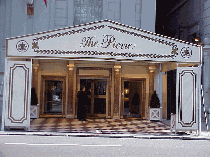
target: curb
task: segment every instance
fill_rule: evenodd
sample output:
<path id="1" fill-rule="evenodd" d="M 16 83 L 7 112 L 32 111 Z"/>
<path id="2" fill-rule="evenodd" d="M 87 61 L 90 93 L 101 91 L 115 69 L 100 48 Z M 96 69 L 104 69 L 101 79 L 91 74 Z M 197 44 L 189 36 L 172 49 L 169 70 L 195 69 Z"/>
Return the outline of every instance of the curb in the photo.
<path id="1" fill-rule="evenodd" d="M 72 137 L 94 137 L 111 138 L 130 138 L 147 139 L 171 139 L 188 140 L 210 140 L 210 137 L 205 136 L 187 135 L 169 135 L 163 136 L 147 135 L 129 134 L 110 134 L 92 133 L 66 133 L 48 132 L 16 132 L 0 131 L 0 136 L 7 135 L 17 135 L 34 136 L 55 136 Z"/>

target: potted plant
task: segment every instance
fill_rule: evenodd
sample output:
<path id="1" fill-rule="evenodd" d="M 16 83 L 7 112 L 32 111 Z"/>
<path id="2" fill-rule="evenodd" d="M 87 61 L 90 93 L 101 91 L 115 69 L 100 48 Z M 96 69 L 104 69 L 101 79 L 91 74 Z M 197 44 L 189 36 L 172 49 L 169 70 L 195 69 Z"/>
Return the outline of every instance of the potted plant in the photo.
<path id="1" fill-rule="evenodd" d="M 38 118 L 38 101 L 35 89 L 36 88 L 32 87 L 31 92 L 31 101 L 30 114 L 30 118 Z"/>
<path id="2" fill-rule="evenodd" d="M 160 101 L 156 92 L 155 90 L 151 97 L 150 103 L 149 114 L 149 120 L 162 120 L 162 114 L 160 106 Z"/>

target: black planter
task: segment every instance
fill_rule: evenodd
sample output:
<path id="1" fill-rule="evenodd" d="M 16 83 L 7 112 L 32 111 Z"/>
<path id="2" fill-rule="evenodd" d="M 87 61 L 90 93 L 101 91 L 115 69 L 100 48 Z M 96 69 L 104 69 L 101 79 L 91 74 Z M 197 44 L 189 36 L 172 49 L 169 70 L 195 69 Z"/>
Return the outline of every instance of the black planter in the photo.
<path id="1" fill-rule="evenodd" d="M 160 108 L 160 101 L 156 93 L 156 92 L 155 90 L 151 98 L 150 103 L 150 108 Z"/>
<path id="2" fill-rule="evenodd" d="M 35 89 L 36 88 L 32 87 L 31 92 L 31 105 L 37 105 L 38 101 Z"/>

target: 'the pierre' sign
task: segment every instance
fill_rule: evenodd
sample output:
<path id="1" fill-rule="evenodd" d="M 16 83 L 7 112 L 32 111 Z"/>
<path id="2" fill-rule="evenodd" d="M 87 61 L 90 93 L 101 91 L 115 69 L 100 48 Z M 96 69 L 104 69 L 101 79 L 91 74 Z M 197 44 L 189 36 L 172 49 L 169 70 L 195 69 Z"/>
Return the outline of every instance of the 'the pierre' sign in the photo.
<path id="1" fill-rule="evenodd" d="M 95 36 L 89 37 L 90 36 L 84 37 L 83 38 L 81 44 L 80 42 L 80 47 L 93 47 L 97 48 L 99 47 L 103 48 L 107 48 L 111 47 L 115 49 L 123 49 L 127 50 L 134 49 L 136 45 L 135 44 L 127 43 L 123 43 L 117 42 L 115 37 L 113 36 L 115 35 L 103 35 L 103 38 L 101 42 L 97 40 L 96 40 Z"/>

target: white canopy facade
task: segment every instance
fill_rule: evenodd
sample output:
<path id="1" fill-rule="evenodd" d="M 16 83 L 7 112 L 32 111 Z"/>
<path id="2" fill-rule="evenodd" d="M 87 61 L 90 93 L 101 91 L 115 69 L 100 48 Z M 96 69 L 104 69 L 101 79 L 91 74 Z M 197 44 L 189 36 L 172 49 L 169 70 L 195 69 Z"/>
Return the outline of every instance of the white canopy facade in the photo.
<path id="1" fill-rule="evenodd" d="M 81 78 L 86 80 L 102 78 L 106 81 L 106 89 L 109 89 L 103 98 L 106 102 L 104 114 L 106 118 L 123 118 L 125 111 L 124 101 L 126 97 L 125 86 L 125 82 L 138 81 L 142 82 L 142 86 L 140 92 L 141 98 L 141 107 L 139 107 L 139 114 L 144 118 L 148 119 L 149 102 L 152 93 L 156 90 L 160 98 L 161 106 L 164 111 L 163 88 L 162 84 L 166 84 L 163 78 L 164 72 L 171 69 L 177 69 L 176 98 L 176 130 L 198 130 L 200 113 L 199 114 L 200 101 L 201 69 L 202 57 L 201 46 L 182 41 L 154 33 L 125 25 L 105 19 L 104 21 L 94 22 L 67 28 L 18 37 L 12 38 L 6 40 L 6 67 L 4 101 L 4 108 L 3 112 L 5 116 L 2 124 L 6 127 L 24 127 L 29 129 L 30 124 L 31 86 L 35 87 L 40 107 L 39 111 L 40 116 L 44 116 L 45 107 L 43 106 L 45 99 L 45 82 L 51 77 L 59 77 L 64 80 L 62 88 L 65 92 L 62 96 L 62 117 L 77 118 L 77 101 L 76 94 L 81 83 Z"/>
<path id="2" fill-rule="evenodd" d="M 162 62 L 167 61 L 181 62 L 196 63 L 200 63 L 200 47 L 197 45 L 193 45 L 189 43 L 168 37 L 167 37 L 150 32 L 111 21 L 106 20 L 104 21 L 91 23 L 52 31 L 44 32 L 36 34 L 13 38 L 7 40 L 7 57 L 20 57 L 25 58 L 29 57 L 31 58 L 35 57 L 68 58 L 97 58 L 104 59 L 127 60 L 141 60 L 158 61 Z"/>

